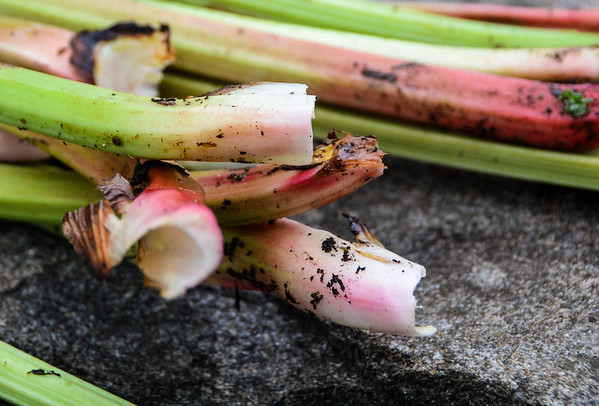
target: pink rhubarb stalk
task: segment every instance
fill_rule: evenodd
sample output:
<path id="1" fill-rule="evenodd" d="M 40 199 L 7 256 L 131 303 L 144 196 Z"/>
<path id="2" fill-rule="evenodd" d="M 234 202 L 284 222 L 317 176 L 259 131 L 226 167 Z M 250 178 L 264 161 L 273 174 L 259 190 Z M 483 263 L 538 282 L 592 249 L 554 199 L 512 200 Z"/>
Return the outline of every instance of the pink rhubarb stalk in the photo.
<path id="1" fill-rule="evenodd" d="M 424 267 L 401 257 L 387 250 L 355 219 L 350 219 L 358 242 L 348 242 L 326 231 L 315 229 L 289 219 L 279 219 L 274 222 L 224 229 L 225 243 L 224 259 L 219 269 L 207 282 L 235 288 L 271 291 L 276 293 L 296 308 L 335 323 L 376 332 L 416 336 L 426 336 L 434 334 L 435 328 L 431 326 L 419 327 L 415 325 L 416 299 L 412 293 L 425 273 Z"/>
<path id="2" fill-rule="evenodd" d="M 377 140 L 373 137 L 359 137 L 346 133 L 340 139 L 333 133 L 314 151 L 312 164 L 300 166 L 288 165 L 259 165 L 241 169 L 202 171 L 192 172 L 192 177 L 200 183 L 205 190 L 207 203 L 215 212 L 222 225 L 243 224 L 262 222 L 295 214 L 328 204 L 354 191 L 382 174 L 385 168 L 382 162 L 383 151 L 379 150 Z"/>
<path id="3" fill-rule="evenodd" d="M 574 29 L 595 32 L 599 32 L 599 7 L 587 7 L 575 9 L 548 7 L 530 7 L 480 3 L 438 2 L 405 2 L 401 1 L 391 3 L 403 6 L 442 15 L 477 20 L 500 23 L 549 28 Z"/>
<path id="4" fill-rule="evenodd" d="M 49 154 L 31 144 L 26 140 L 18 137 L 8 130 L 0 128 L 0 162 L 31 162 L 43 160 L 49 158 Z"/>

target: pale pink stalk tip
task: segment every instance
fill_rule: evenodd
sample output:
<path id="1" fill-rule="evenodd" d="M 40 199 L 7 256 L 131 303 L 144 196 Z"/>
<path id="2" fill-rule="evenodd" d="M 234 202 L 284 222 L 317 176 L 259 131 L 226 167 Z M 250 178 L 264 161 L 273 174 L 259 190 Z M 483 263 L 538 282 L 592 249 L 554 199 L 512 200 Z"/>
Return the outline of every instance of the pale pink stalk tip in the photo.
<path id="1" fill-rule="evenodd" d="M 225 229 L 225 256 L 219 270 L 210 281 L 227 286 L 226 278 L 238 281 L 242 285 L 275 292 L 293 306 L 319 317 L 343 325 L 376 332 L 412 336 L 426 336 L 434 334 L 436 330 L 433 326 L 420 327 L 415 325 L 416 300 L 413 293 L 421 278 L 425 276 L 424 267 L 401 257 L 374 243 L 366 241 L 348 242 L 328 232 L 311 228 L 289 219 L 281 219 L 276 222 Z"/>

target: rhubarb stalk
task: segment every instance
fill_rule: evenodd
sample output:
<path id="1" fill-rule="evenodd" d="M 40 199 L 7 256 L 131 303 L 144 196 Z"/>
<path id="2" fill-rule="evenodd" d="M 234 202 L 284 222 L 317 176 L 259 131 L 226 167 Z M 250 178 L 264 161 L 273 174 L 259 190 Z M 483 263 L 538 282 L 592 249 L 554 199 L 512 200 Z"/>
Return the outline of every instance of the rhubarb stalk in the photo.
<path id="1" fill-rule="evenodd" d="M 317 230 L 288 219 L 280 219 L 269 223 L 224 228 L 224 259 L 216 273 L 206 277 L 204 282 L 240 289 L 260 289 L 274 291 L 298 308 L 337 323 L 378 332 L 413 335 L 429 335 L 435 332 L 433 327 L 414 327 L 415 300 L 412 293 L 424 273 L 424 268 L 384 249 L 356 219 L 350 219 L 359 242 L 349 242 L 322 230 Z M 74 173 L 57 170 L 67 175 L 61 178 L 40 168 L 27 168 L 0 163 L 0 189 L 5 185 L 5 171 L 8 179 L 19 177 L 20 190 L 10 193 L 10 188 L 0 194 L 0 215 L 4 218 L 19 219 L 48 226 L 59 221 L 49 210 L 56 205 L 58 197 L 73 196 L 74 202 L 62 200 L 62 210 L 84 203 L 86 190 L 91 186 Z M 108 212 L 107 230 L 103 231 L 98 227 L 100 218 L 84 217 L 95 227 L 97 236 L 114 229 L 110 223 L 120 221 L 141 226 L 146 222 L 156 224 L 151 214 L 141 216 L 128 212 L 134 210 L 126 198 L 121 221 L 113 217 L 112 210 Z M 173 226 L 164 226 L 160 243 L 152 238 L 151 247 L 160 248 L 173 244 L 177 245 L 174 254 L 179 255 L 181 249 L 186 249 L 194 238 L 183 239 L 174 233 Z M 35 200 L 37 210 L 34 215 L 27 213 L 19 204 L 6 204 L 7 194 L 26 201 Z M 182 199 L 177 198 L 173 204 L 157 197 L 146 209 L 177 205 Z M 158 273 L 170 275 L 182 264 L 176 260 L 169 267 L 161 266 Z M 194 267 L 200 254 L 191 254 L 192 261 L 185 266 L 194 270 L 192 281 L 200 272 Z M 111 193 L 111 205 L 118 206 L 120 193 Z M 44 177 L 45 187 L 40 190 L 25 185 L 33 186 Z M 105 275 L 106 269 L 99 260 L 98 274 Z M 181 216 L 189 220 L 194 216 L 181 212 Z M 125 216 L 137 216 L 137 221 L 127 220 Z M 96 255 L 98 259 L 111 259 L 102 254 Z M 150 285 L 156 284 L 156 280 L 150 278 Z M 128 189 L 116 187 L 117 192 Z M 177 291 L 184 289 L 177 283 Z M 163 290 L 164 295 L 172 290 Z M 14 170 L 6 172 L 7 167 Z"/>
<path id="2" fill-rule="evenodd" d="M 341 123 L 345 129 L 355 134 L 376 134 L 381 149 L 390 154 L 405 158 L 492 174 L 573 187 L 599 190 L 599 154 L 597 150 L 583 153 L 559 152 L 507 144 L 473 138 L 464 135 L 421 126 L 413 125 L 367 115 L 335 109 L 318 104 L 315 111 L 315 118 L 313 122 L 315 138 L 324 139 L 330 130 Z M 217 82 L 168 73 L 161 85 L 161 93 L 168 95 L 199 94 L 219 86 Z"/>
<path id="3" fill-rule="evenodd" d="M 223 262 L 218 271 L 207 282 L 232 287 L 246 287 L 275 292 L 296 308 L 317 316 L 343 325 L 377 332 L 416 336 L 430 336 L 437 330 L 431 326 L 415 327 L 415 314 L 416 302 L 413 292 L 421 278 L 425 276 L 425 268 L 385 249 L 357 220 L 352 218 L 352 227 L 358 242 L 348 242 L 325 231 L 312 228 L 288 219 L 280 219 L 273 222 L 225 229 L 225 249 Z"/>
<path id="4" fill-rule="evenodd" d="M 378 147 L 377 140 L 373 137 L 357 137 L 347 133 L 340 139 L 334 134 L 329 134 L 322 145 L 314 150 L 312 164 L 302 166 L 282 165 L 260 165 L 242 169 L 200 171 L 192 173 L 192 177 L 202 185 L 206 194 L 206 202 L 215 212 L 221 224 L 227 225 L 257 223 L 288 216 L 323 206 L 351 193 L 382 174 L 385 167 L 382 162 L 383 153 Z"/>
<path id="5" fill-rule="evenodd" d="M 311 121 L 314 105 L 314 97 L 306 95 L 306 86 L 297 84 L 261 84 L 233 87 L 225 94 L 179 99 L 150 98 L 119 92 L 11 66 L 0 66 L 0 122 L 58 138 L 66 141 L 115 153 L 147 158 L 259 162 L 279 162 L 295 164 L 310 163 L 312 145 Z"/>
<path id="6" fill-rule="evenodd" d="M 454 17 L 508 24 L 550 28 L 572 29 L 595 32 L 599 32 L 599 7 L 571 8 L 541 7 L 523 6 L 514 6 L 499 4 L 471 3 L 455 2 L 389 1 L 390 4 L 402 6 L 418 10 Z"/>
<path id="7" fill-rule="evenodd" d="M 76 0 L 64 0 L 47 4 L 32 13 L 31 9 L 37 0 L 29 0 L 25 3 L 5 4 L 0 0 L 0 9 L 4 13 L 33 19 L 77 30 L 103 27 L 121 20 L 149 21 L 153 24 L 168 23 L 175 32 L 172 39 L 177 52 L 177 61 L 173 64 L 180 68 L 208 73 L 202 65 L 209 61 L 212 65 L 221 60 L 224 67 L 231 71 L 231 64 L 243 64 L 251 61 L 267 70 L 271 69 L 268 62 L 263 62 L 264 56 L 259 58 L 240 51 L 244 48 L 253 47 L 261 42 L 260 38 L 248 43 L 244 38 L 244 31 L 259 32 L 263 36 L 276 36 L 416 62 L 504 75 L 551 81 L 593 80 L 598 77 L 598 51 L 593 47 L 536 47 L 532 49 L 515 49 L 502 47 L 489 49 L 454 46 L 441 46 L 419 42 L 399 40 L 346 32 L 347 25 L 340 31 L 270 21 L 167 2 L 148 2 L 144 4 L 120 0 L 106 0 L 101 11 L 89 3 Z M 219 47 L 227 47 L 227 51 L 219 51 Z M 513 40 L 525 40 L 515 36 Z"/>
<path id="8" fill-rule="evenodd" d="M 133 404 L 39 359 L 27 354 L 4 342 L 0 341 L 0 398 L 17 405 L 60 406 L 79 406 L 84 399 L 86 405 L 120 406 L 134 406 Z"/>
<path id="9" fill-rule="evenodd" d="M 139 26 L 133 23 L 121 24 L 102 30 L 80 32 L 76 35 L 69 30 L 24 20 L 0 16 L 0 62 L 21 66 L 68 79 L 95 84 L 107 88 L 142 95 L 157 96 L 157 84 L 163 79 L 162 70 L 175 58 L 170 45 L 168 28 L 164 26 L 157 30 L 149 26 Z M 38 148 L 27 145 L 27 141 L 17 141 L 11 132 L 33 142 L 37 147 L 47 151 L 55 146 L 57 141 L 45 136 L 24 131 L 24 127 L 19 127 L 20 131 L 15 133 L 11 128 L 0 130 L 0 141 L 4 151 L 0 156 L 0 160 L 7 162 L 11 160 L 41 160 L 47 158 L 49 154 L 41 152 Z M 70 149 L 60 148 L 61 154 L 51 153 L 55 157 L 66 160 L 72 167 L 74 162 L 80 162 L 89 155 L 83 147 L 68 142 Z"/>
<path id="10" fill-rule="evenodd" d="M 428 13 L 414 9 L 408 5 L 396 5 L 377 1 L 357 0 L 273 0 L 266 2 L 258 0 L 179 0 L 184 3 L 218 6 L 231 10 L 293 23 L 357 32 L 379 36 L 450 45 L 458 45 L 480 47 L 506 47 L 519 46 L 530 47 L 599 45 L 599 36 L 593 33 L 585 33 L 574 30 L 555 30 L 523 27 L 467 20 Z"/>

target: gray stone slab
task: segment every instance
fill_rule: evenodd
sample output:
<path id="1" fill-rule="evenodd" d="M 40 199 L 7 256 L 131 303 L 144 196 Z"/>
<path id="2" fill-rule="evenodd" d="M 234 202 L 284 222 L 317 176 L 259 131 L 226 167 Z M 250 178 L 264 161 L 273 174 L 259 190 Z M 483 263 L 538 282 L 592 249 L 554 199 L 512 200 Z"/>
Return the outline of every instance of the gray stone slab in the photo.
<path id="1" fill-rule="evenodd" d="M 144 405 L 398 405 L 402 404 L 459 405 L 599 405 L 599 198 L 597 193 L 500 178 L 387 157 L 388 173 L 360 191 L 329 206 L 296 217 L 305 223 L 351 238 L 342 212 L 359 216 L 388 248 L 427 267 L 428 275 L 417 288 L 419 323 L 436 325 L 440 331 L 432 338 L 408 338 L 362 332 L 314 319 L 269 294 L 240 292 L 240 309 L 231 290 L 200 286 L 181 299 L 165 302 L 154 291 L 142 288 L 142 278 L 133 265 L 118 266 L 102 284 L 92 276 L 87 266 L 61 238 L 24 224 L 0 221 L 0 339 L 133 402 Z M 552 2 L 563 6 L 579 2 Z"/>

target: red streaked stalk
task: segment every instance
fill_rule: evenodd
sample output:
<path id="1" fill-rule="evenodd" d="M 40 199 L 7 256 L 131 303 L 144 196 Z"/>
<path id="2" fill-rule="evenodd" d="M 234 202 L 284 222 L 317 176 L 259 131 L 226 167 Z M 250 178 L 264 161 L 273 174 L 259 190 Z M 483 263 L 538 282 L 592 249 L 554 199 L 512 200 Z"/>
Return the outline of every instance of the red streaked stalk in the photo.
<path id="1" fill-rule="evenodd" d="M 477 20 L 500 23 L 549 28 L 572 29 L 595 32 L 599 32 L 599 8 L 593 8 L 587 7 L 575 9 L 548 7 L 515 6 L 497 4 L 446 2 L 418 2 L 392 1 L 390 3 L 442 15 Z"/>

